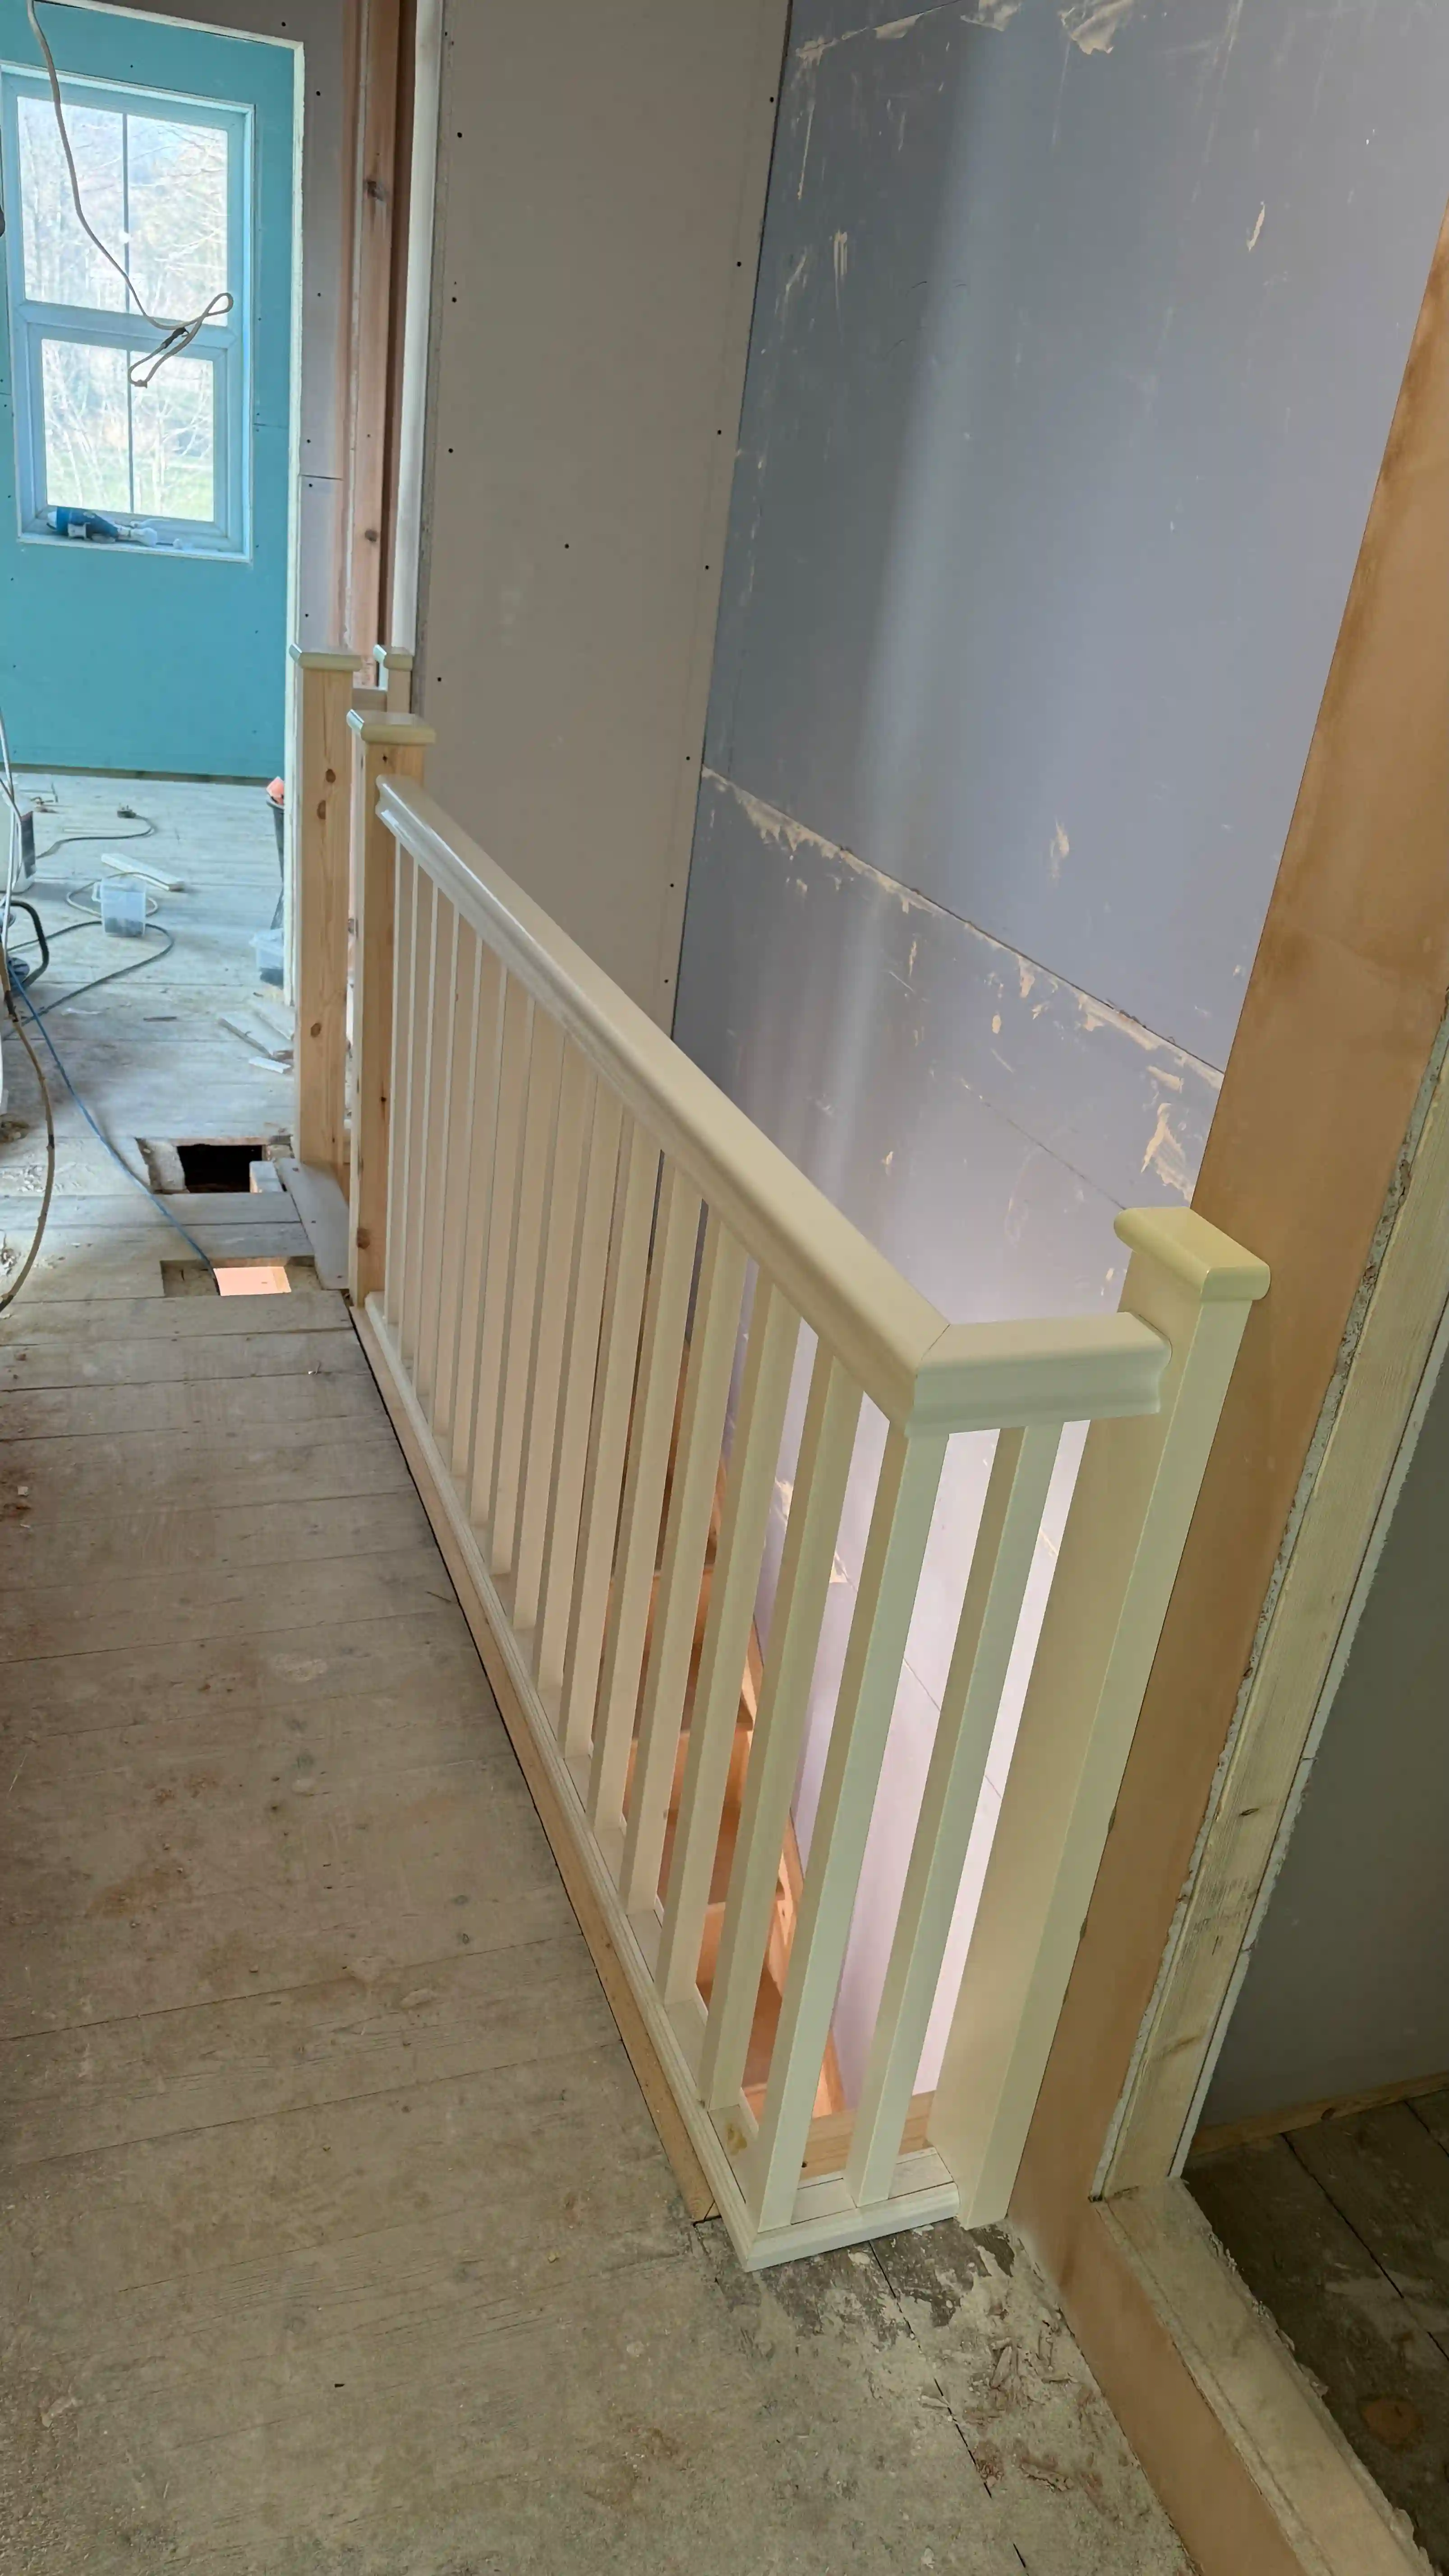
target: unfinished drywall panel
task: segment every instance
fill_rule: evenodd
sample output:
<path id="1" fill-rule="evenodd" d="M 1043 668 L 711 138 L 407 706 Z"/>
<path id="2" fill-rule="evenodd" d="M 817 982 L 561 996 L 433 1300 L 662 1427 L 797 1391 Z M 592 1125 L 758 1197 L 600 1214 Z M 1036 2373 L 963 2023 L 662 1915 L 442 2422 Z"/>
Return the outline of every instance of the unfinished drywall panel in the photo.
<path id="1" fill-rule="evenodd" d="M 1115 1303 L 1122 1271 L 1110 1219 L 1120 1204 L 1189 1196 L 1311 735 L 1449 183 L 1449 19 L 1300 0 L 1149 0 L 1111 8 L 1006 0 L 912 12 L 800 0 L 793 15 L 749 361 L 676 1020 L 679 1040 L 946 1311 L 963 1318 Z M 879 1971 L 867 1915 L 902 1865 L 948 1645 L 928 1587 L 886 1761 L 894 1851 L 872 1851 L 836 2023 L 843 2069 Z M 950 1460 L 931 1553 L 959 1566 L 977 1525 L 983 1462 Z M 840 1537 L 835 1626 L 848 1621 L 863 1537 L 853 1501 Z M 817 1730 L 797 1783 L 796 1822 L 807 1850 L 821 1747 Z M 1043 1599 L 1065 1494 L 1057 1484 L 1028 1612 Z M 987 1778 L 999 1786 L 1015 1711 L 1012 1688 Z"/>
<path id="2" fill-rule="evenodd" d="M 1449 181 L 1449 20 L 1440 12 L 1283 0 L 1148 0 L 1105 11 L 1031 0 L 897 14 L 804 0 L 795 10 L 760 277 L 709 725 L 710 764 L 797 819 L 1216 1064 L 1224 1061 L 1311 731 Z"/>
<path id="3" fill-rule="evenodd" d="M 1114 1299 L 1126 1261 L 1111 1224 L 1122 1205 L 1188 1196 L 1220 1085 L 1217 1071 L 763 802 L 710 770 L 700 793 L 680 1022 L 691 1052 L 919 1288 L 960 1321 L 1083 1310 Z"/>
<path id="4" fill-rule="evenodd" d="M 1449 2066 L 1449 1776 L 1444 1717 L 1449 1668 L 1449 1595 L 1443 1571 L 1449 1548 L 1449 1374 L 1441 1373 L 1429 1402 L 1271 1894 L 1259 1925 L 1203 2112 L 1209 2126 L 1443 2073 Z"/>
<path id="5" fill-rule="evenodd" d="M 785 0 L 468 0 L 446 18 L 418 695 L 439 737 L 430 777 L 441 802 L 640 1002 L 667 1019 L 672 1006 L 728 495 L 785 19 Z"/>

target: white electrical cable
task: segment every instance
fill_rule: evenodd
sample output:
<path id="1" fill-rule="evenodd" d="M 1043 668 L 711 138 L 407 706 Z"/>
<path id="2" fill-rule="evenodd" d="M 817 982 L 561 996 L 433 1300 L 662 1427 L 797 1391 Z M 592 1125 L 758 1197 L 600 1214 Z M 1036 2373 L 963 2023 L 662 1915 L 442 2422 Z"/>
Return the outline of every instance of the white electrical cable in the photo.
<path id="1" fill-rule="evenodd" d="M 26 0 L 28 20 L 45 64 L 59 136 L 69 176 L 71 192 L 77 219 L 89 239 L 122 279 L 141 316 L 150 327 L 165 334 L 158 347 L 134 360 L 127 369 L 130 383 L 139 389 L 147 388 L 166 361 L 184 351 L 206 325 L 232 309 L 234 299 L 228 291 L 219 291 L 193 320 L 168 327 L 148 311 L 127 269 L 91 226 L 84 209 L 76 164 L 65 120 L 59 77 L 52 52 L 37 15 L 37 0 Z"/>

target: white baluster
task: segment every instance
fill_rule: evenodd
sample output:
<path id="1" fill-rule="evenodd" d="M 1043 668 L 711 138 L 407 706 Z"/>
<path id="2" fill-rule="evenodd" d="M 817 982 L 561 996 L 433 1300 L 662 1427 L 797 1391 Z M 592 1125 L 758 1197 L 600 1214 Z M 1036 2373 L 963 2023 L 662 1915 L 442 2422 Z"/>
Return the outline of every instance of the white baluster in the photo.
<path id="1" fill-rule="evenodd" d="M 649 1656 L 646 1689 L 628 1811 L 622 1890 L 626 1911 L 653 1908 L 657 1895 L 663 1846 L 717 1476 L 746 1266 L 742 1249 L 714 1214 L 708 1220 L 694 1313 L 684 1399 Z"/>
<path id="2" fill-rule="evenodd" d="M 1058 1426 L 1000 1432 L 968 1579 L 847 2164 L 847 2187 L 862 2206 L 884 2199 L 889 2191 L 947 1946 L 989 1752 L 1060 1439 Z"/>
<path id="3" fill-rule="evenodd" d="M 779 1584 L 774 1605 L 701 2063 L 701 2088 L 711 2109 L 733 2111 L 741 2090 L 762 1969 L 861 1403 L 860 1387 L 824 1345 L 817 1349 L 787 1524 Z"/>

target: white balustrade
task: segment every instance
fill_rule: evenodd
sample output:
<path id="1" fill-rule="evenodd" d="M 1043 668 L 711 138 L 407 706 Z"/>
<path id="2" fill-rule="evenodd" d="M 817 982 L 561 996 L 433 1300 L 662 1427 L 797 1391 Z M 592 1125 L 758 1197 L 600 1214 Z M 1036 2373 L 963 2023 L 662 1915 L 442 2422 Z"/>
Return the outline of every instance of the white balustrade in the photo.
<path id="1" fill-rule="evenodd" d="M 959 1327 L 935 1309 L 432 803 L 416 781 L 425 729 L 356 716 L 362 913 L 370 940 L 391 924 L 391 1016 L 375 995 L 362 1022 L 355 1092 L 357 1285 L 665 2070 L 742 2259 L 754 2266 L 956 2212 L 976 2224 L 1003 2214 L 1185 1532 L 1250 1301 L 1267 1286 L 1262 1266 L 1186 1209 L 1138 1211 L 1119 1224 L 1135 1252 L 1117 1314 Z M 997 1434 L 975 1552 L 959 1568 L 959 1622 L 902 1894 L 878 1939 L 889 1960 L 852 2116 L 816 2124 L 823 2068 L 947 1444 L 963 1432 Z M 1062 1429 L 1090 1424 L 941 2077 L 919 2123 L 912 2100 Z M 886 1418 L 840 1677 L 822 1721 L 817 1662 L 864 1406 Z M 763 1658 L 752 1628 L 794 1380 L 809 1385 Z M 807 1860 L 788 1904 L 793 1802 L 807 1726 L 829 1725 Z M 824 2135 L 840 2140 L 834 2171 L 818 2170 Z"/>

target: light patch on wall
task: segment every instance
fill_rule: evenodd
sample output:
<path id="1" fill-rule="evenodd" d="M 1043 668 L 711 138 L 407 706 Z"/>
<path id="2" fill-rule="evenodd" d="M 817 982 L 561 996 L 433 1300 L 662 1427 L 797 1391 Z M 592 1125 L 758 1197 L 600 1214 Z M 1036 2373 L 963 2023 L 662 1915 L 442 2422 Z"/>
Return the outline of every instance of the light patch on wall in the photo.
<path id="1" fill-rule="evenodd" d="M 1191 1198 L 1194 1176 L 1193 1170 L 1171 1125 L 1171 1103 L 1164 1101 L 1159 1104 L 1156 1124 L 1143 1157 L 1142 1168 L 1144 1174 L 1150 1169 L 1160 1181 L 1187 1201 Z"/>
<path id="2" fill-rule="evenodd" d="M 844 30 L 837 35 L 808 38 L 795 49 L 795 60 L 803 71 L 814 71 L 827 53 L 840 46 L 868 38 L 879 43 L 900 40 L 912 32 L 931 11 L 923 10 L 886 22 Z M 974 5 L 962 6 L 957 13 L 961 25 L 999 31 L 1004 29 L 1017 14 L 1023 0 L 974 0 Z"/>
<path id="3" fill-rule="evenodd" d="M 807 244 L 802 250 L 784 280 L 777 305 L 777 310 L 782 321 L 788 317 L 792 299 L 805 282 L 813 263 L 814 251 L 813 245 Z"/>
<path id="4" fill-rule="evenodd" d="M 1136 0 L 1069 0 L 1069 5 L 1061 11 L 1061 22 L 1069 39 L 1085 55 L 1111 52 L 1116 34 L 1135 9 Z"/>
<path id="5" fill-rule="evenodd" d="M 999 960 L 1002 974 L 1013 973 L 1021 1002 L 1028 1001 L 1041 981 L 1050 999 L 1070 995 L 1085 1036 L 1107 1028 L 1125 1037 L 1146 1053 L 1165 1052 L 1203 1078 L 1214 1093 L 1221 1087 L 1221 1072 L 1107 1003 L 1054 976 L 974 924 L 911 889 L 706 765 L 702 772 L 702 782 L 735 802 L 763 841 L 795 857 L 801 851 L 817 853 L 838 869 L 865 880 L 898 903 L 903 913 L 922 916 L 927 929 L 933 921 L 957 924 Z M 1051 848 L 1057 864 L 1070 852 L 1070 840 L 1058 822 Z M 907 972 L 914 972 L 919 943 L 913 940 Z"/>
<path id="6" fill-rule="evenodd" d="M 1054 884 L 1060 881 L 1062 862 L 1070 853 L 1070 840 L 1059 819 L 1055 825 L 1049 849 L 1049 873 Z"/>
<path id="7" fill-rule="evenodd" d="M 1255 250 L 1261 236 L 1266 216 L 1266 204 L 1261 202 L 1256 219 L 1248 236 L 1246 246 L 1250 252 Z"/>

